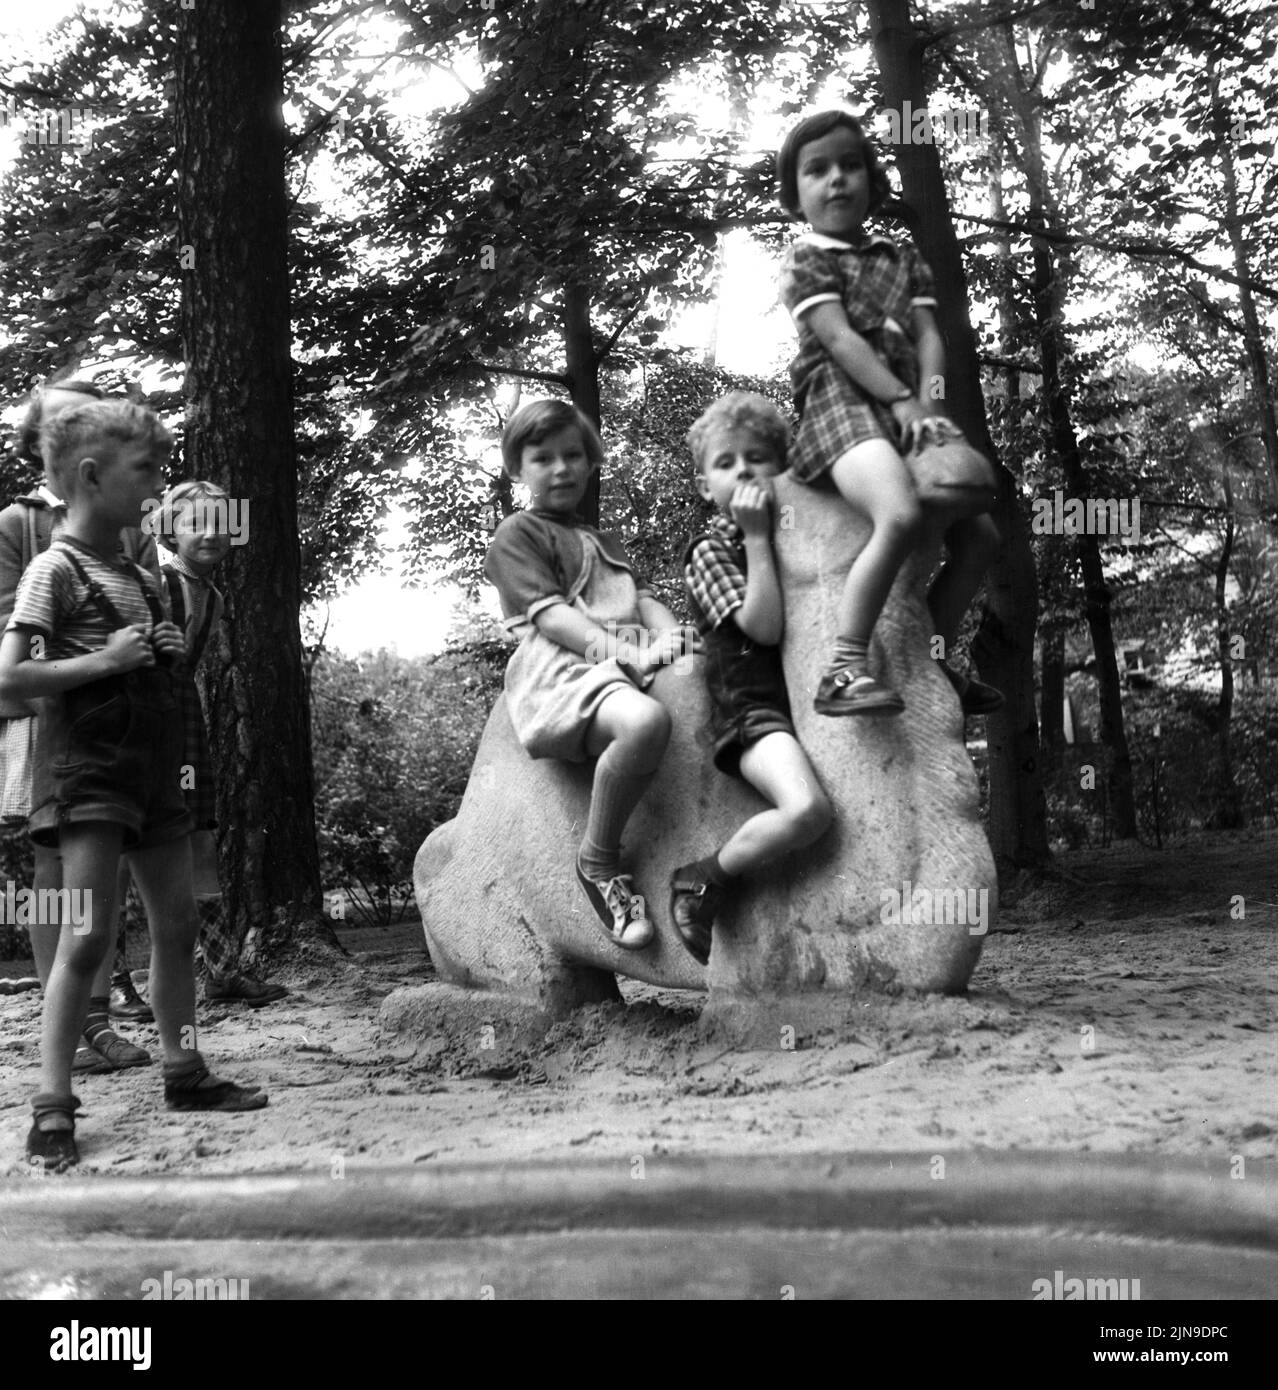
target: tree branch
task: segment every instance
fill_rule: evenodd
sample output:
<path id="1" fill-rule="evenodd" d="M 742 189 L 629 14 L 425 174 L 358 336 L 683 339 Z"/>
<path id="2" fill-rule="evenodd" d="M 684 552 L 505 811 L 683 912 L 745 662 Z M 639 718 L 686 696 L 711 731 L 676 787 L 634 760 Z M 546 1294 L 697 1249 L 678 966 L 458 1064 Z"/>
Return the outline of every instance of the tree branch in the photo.
<path id="1" fill-rule="evenodd" d="M 567 387 L 571 384 L 566 375 L 534 369 L 510 367 L 472 360 L 471 367 L 497 374 L 547 382 Z"/>
<path id="2" fill-rule="evenodd" d="M 960 33 L 1010 24 L 1045 10 L 1058 8 L 1060 0 L 1039 0 L 1039 2 L 1016 9 L 1008 10 L 996 15 L 956 25 L 930 33 L 919 31 L 922 44 L 924 48 Z"/>
<path id="3" fill-rule="evenodd" d="M 1152 240 L 1124 242 L 1059 231 L 1051 228 L 968 215 L 954 212 L 955 219 L 1003 231 L 1014 231 L 1031 238 L 1036 237 L 1064 246 L 1086 246 L 1134 257 L 1157 257 L 1177 260 L 1207 276 L 1249 289 L 1278 302 L 1278 290 L 1251 279 L 1243 279 L 1229 272 L 1213 267 L 1178 249 Z"/>

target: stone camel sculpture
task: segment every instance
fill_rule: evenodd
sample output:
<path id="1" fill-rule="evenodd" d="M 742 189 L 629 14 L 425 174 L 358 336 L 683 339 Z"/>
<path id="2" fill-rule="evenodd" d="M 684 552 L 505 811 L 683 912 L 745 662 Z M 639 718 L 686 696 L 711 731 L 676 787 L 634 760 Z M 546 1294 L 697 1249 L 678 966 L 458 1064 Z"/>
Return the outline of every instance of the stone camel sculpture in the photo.
<path id="1" fill-rule="evenodd" d="M 415 888 L 430 953 L 442 980 L 458 988 L 398 991 L 382 1013 L 388 1028 L 418 1032 L 433 1025 L 420 1015 L 451 1007 L 477 1022 L 512 1009 L 535 1029 L 581 1005 L 618 999 L 617 973 L 658 985 L 710 991 L 703 1019 L 747 1031 L 820 1026 L 867 988 L 957 992 L 966 987 L 997 906 L 996 868 L 978 816 L 978 784 L 965 748 L 959 700 L 931 658 L 932 627 L 923 591 L 939 551 L 942 517 L 901 572 L 876 630 L 870 662 L 905 698 L 907 710 L 896 719 L 826 718 L 811 709 L 815 685 L 832 635 L 836 600 L 866 528 L 836 494 L 796 484 L 783 475 L 776 480 L 776 554 L 786 609 L 783 661 L 799 736 L 835 807 L 836 821 L 821 842 L 753 879 L 721 918 L 708 970 L 693 961 L 668 919 L 667 884 L 672 868 L 715 847 L 761 803 L 750 787 L 715 770 L 708 753 L 708 702 L 695 656 L 660 671 L 652 692 L 672 711 L 674 732 L 660 771 L 627 828 L 624 847 L 659 932 L 650 948 L 632 953 L 611 945 L 594 924 L 571 869 L 591 786 L 591 767 L 532 760 L 517 743 L 501 698 L 488 721 L 458 816 L 429 835 L 415 861 Z"/>

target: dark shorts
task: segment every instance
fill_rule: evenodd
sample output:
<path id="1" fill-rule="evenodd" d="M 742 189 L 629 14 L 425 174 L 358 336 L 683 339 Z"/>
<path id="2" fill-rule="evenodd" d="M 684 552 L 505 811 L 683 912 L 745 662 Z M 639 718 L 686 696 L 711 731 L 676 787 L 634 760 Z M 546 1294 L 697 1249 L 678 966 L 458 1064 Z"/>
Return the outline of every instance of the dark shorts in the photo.
<path id="1" fill-rule="evenodd" d="M 190 834 L 193 824 L 180 786 L 184 745 L 182 720 L 170 672 L 163 669 L 145 669 L 88 683 L 43 702 L 39 718 L 29 827 L 32 840 L 39 845 L 56 846 L 65 825 L 103 821 L 123 827 L 125 850 L 148 848 L 180 839 Z"/>
<path id="2" fill-rule="evenodd" d="M 743 751 L 768 734 L 782 731 L 795 737 L 779 650 L 754 643 L 740 632 L 732 618 L 726 618 L 717 628 L 703 634 L 707 686 L 711 701 L 711 737 L 715 767 L 729 775 L 740 776 L 739 764 Z"/>
<path id="3" fill-rule="evenodd" d="M 741 777 L 740 764 L 742 755 L 748 748 L 770 734 L 779 732 L 786 733 L 797 739 L 796 730 L 788 713 L 779 708 L 757 705 L 735 711 L 729 720 L 714 719 L 714 760 L 715 767 L 728 775 Z"/>

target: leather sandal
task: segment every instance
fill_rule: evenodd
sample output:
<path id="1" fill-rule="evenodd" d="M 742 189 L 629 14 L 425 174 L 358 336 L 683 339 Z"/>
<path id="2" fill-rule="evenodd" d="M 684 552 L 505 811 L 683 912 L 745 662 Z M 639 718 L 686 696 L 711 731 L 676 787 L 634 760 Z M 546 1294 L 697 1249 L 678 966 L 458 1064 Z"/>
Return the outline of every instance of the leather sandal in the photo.
<path id="1" fill-rule="evenodd" d="M 251 1111 L 263 1108 L 268 1104 L 268 1096 L 255 1088 L 243 1087 L 229 1081 L 220 1081 L 212 1077 L 206 1065 L 176 1076 L 166 1076 L 164 1088 L 167 1109 L 179 1111 L 235 1112 Z"/>
<path id="2" fill-rule="evenodd" d="M 33 1124 L 26 1141 L 26 1158 L 31 1165 L 40 1167 L 46 1172 L 59 1173 L 81 1161 L 75 1138 L 75 1112 L 80 1106 L 80 1100 L 72 1094 L 38 1093 L 32 1100 Z M 53 1114 L 64 1115 L 70 1120 L 70 1127 L 61 1129 L 41 1129 L 39 1123 L 42 1117 Z"/>
<path id="3" fill-rule="evenodd" d="M 287 997 L 290 991 L 281 985 L 262 982 L 252 975 L 237 972 L 221 978 L 208 977 L 205 985 L 204 996 L 206 1003 L 225 1002 L 242 1002 L 255 1009 Z"/>
<path id="4" fill-rule="evenodd" d="M 966 716 L 980 716 L 996 712 L 1005 705 L 1005 697 L 997 688 L 955 671 L 946 661 L 938 658 L 937 664 L 959 696 L 962 713 Z"/>
<path id="5" fill-rule="evenodd" d="M 673 871 L 670 882 L 670 916 L 683 943 L 693 957 L 704 967 L 708 964 L 713 939 L 712 926 L 725 895 L 723 887 L 696 877 L 690 865 Z"/>
<path id="6" fill-rule="evenodd" d="M 144 1049 L 129 1042 L 108 1028 L 97 1033 L 92 1041 L 86 1037 L 77 1052 L 71 1070 L 90 1074 L 131 1068 L 149 1065 L 152 1060 L 151 1054 Z M 101 1065 L 95 1064 L 95 1057 Z"/>
<path id="7" fill-rule="evenodd" d="M 154 1016 L 151 1007 L 140 997 L 129 973 L 126 971 L 115 974 L 112 978 L 109 996 L 109 1016 L 113 1018 L 124 1019 L 136 1022 L 154 1022 Z"/>
<path id="8" fill-rule="evenodd" d="M 814 701 L 814 709 L 819 713 L 831 716 L 869 715 L 880 716 L 893 716 L 901 713 L 905 707 L 903 699 L 893 691 L 883 686 L 870 675 L 846 668 L 822 677 Z"/>

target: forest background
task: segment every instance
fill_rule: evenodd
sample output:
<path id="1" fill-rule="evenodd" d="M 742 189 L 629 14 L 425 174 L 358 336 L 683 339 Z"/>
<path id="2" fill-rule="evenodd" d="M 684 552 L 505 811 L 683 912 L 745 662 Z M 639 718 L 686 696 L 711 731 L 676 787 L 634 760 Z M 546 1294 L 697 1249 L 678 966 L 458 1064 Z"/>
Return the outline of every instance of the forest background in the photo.
<path id="1" fill-rule="evenodd" d="M 323 605 L 385 565 L 388 521 L 406 588 L 395 612 L 407 627 L 445 590 L 478 597 L 490 530 L 521 500 L 497 467 L 500 424 L 528 394 L 564 394 L 601 422 L 609 458 L 592 502 L 679 612 L 684 606 L 676 559 L 701 519 L 682 436 L 713 395 L 742 384 L 787 408 L 792 331 L 775 302 L 775 268 L 795 227 L 776 204 L 772 156 L 785 130 L 807 109 L 847 104 L 879 140 L 897 191 L 880 229 L 914 235 L 938 273 L 957 419 L 1006 466 L 998 517 L 1006 543 L 959 655 L 1010 694 L 1006 712 L 969 728 L 993 847 L 1004 875 L 1046 872 L 1054 845 L 1167 836 L 1278 819 L 1275 550 L 1278 449 L 1272 362 L 1278 232 L 1273 5 L 1242 3 L 943 4 L 518 0 L 198 6 L 102 2 L 78 9 L 51 32 L 14 38 L 0 68 L 0 381 L 13 401 L 52 371 L 87 371 L 185 423 L 174 476 L 209 476 L 252 503 L 250 543 L 227 564 L 228 638 L 204 680 L 218 752 L 231 909 L 284 942 L 348 901 L 384 921 L 407 901 L 412 858 L 427 832 L 454 813 L 507 656 L 485 606 L 462 603 L 439 657 L 344 656 L 328 647 Z M 1053 508 L 1057 497 L 1140 505 L 1136 536 L 1069 535 Z M 6 497 L 30 487 L 30 471 L 10 456 L 0 466 Z"/>

